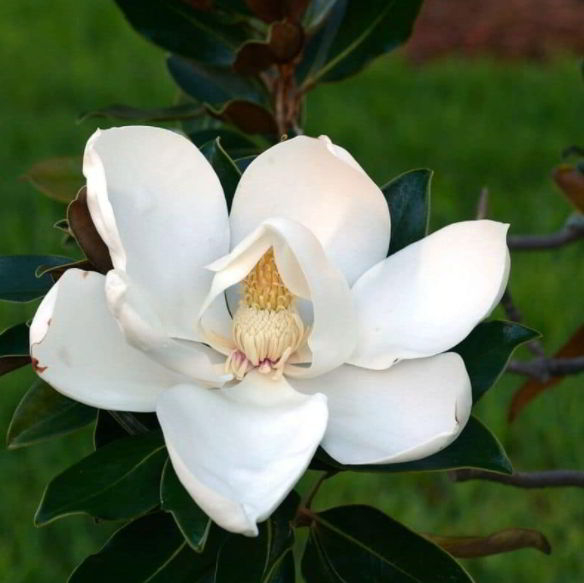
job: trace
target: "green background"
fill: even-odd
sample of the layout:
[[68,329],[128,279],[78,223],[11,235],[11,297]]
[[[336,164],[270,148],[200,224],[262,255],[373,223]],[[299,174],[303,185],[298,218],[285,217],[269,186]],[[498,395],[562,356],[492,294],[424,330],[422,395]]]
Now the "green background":
[[[511,233],[542,233],[560,228],[571,209],[551,183],[550,172],[565,145],[584,142],[582,115],[584,91],[576,58],[564,56],[545,64],[509,63],[449,59],[416,68],[408,66],[400,55],[379,60],[361,76],[339,84],[322,86],[309,96],[306,132],[313,135],[325,133],[352,153],[379,184],[410,168],[426,166],[434,169],[432,230],[453,221],[473,218],[479,190],[488,185],[491,195],[491,218],[511,223]],[[64,214],[64,207],[39,195],[20,178],[32,163],[52,156],[81,154],[85,142],[97,125],[94,121],[75,124],[78,113],[117,101],[140,106],[168,105],[177,96],[165,70],[163,52],[149,45],[131,30],[111,1],[3,0],[0,6],[0,130],[0,254],[61,252],[61,235],[50,226]],[[584,507],[581,490],[521,491],[490,483],[452,484],[446,475],[342,475],[328,480],[317,499],[316,507],[355,502],[374,504],[418,531],[445,534],[484,534],[510,526],[539,528],[548,536],[554,549],[550,558],[530,550],[465,563],[480,583],[584,580]],[[93,524],[87,517],[72,517],[36,530],[31,520],[46,481],[91,449],[91,435],[89,430],[17,452],[0,449],[0,575],[9,583],[43,583],[64,581],[74,566],[105,539],[113,526]],[[584,439],[582,380],[572,379],[537,399],[511,427],[506,422],[506,408],[519,379],[506,376],[486,397],[476,410],[502,440],[517,470],[584,467],[581,450]],[[563,343],[582,319],[582,244],[556,251],[513,254],[511,287],[528,325],[543,331],[546,348],[551,352]],[[0,378],[0,430],[5,433],[14,407],[34,378],[28,369]],[[0,304],[0,329],[32,316],[34,305]]]

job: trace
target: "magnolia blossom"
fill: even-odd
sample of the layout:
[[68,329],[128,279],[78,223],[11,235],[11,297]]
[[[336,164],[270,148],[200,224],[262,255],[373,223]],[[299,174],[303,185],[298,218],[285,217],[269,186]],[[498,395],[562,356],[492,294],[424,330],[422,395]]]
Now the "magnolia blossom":
[[507,225],[487,220],[461,222],[448,226],[386,258],[390,237],[390,215],[383,194],[349,153],[326,138],[296,137],[271,147],[252,162],[241,177],[229,215],[219,179],[200,151],[182,136],[166,130],[137,126],[98,131],[87,142],[83,166],[89,211],[99,233],[108,246],[114,268],[105,275],[70,268],[54,286],[39,306],[30,330],[31,353],[41,378],[63,394],[91,406],[113,410],[157,413],[175,473],[198,505],[222,528],[252,536],[304,473],[318,445],[343,464],[377,464],[417,460],[441,450],[458,436],[469,418],[472,398],[469,378],[460,355],[446,351],[461,341],[497,304],[508,279]]

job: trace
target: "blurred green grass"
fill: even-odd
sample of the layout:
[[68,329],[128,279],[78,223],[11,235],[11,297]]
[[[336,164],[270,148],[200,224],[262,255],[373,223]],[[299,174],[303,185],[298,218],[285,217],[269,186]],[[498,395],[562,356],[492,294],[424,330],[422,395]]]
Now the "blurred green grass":
[[[426,166],[434,169],[432,228],[473,217],[479,190],[487,185],[491,193],[491,217],[511,223],[512,234],[557,230],[571,210],[551,184],[550,171],[564,146],[584,141],[581,113],[584,93],[576,60],[565,56],[545,65],[449,60],[411,69],[399,56],[381,60],[363,74],[342,84],[323,86],[310,96],[306,131],[311,134],[325,133],[350,150],[379,184],[409,168]],[[60,234],[50,226],[63,215],[64,207],[41,196],[19,178],[33,162],[49,157],[81,153],[85,141],[97,123],[74,124],[80,112],[117,101],[145,107],[170,103],[176,93],[165,72],[162,53],[131,32],[112,2],[55,0],[46,6],[32,0],[4,0],[0,6],[0,53],[3,57],[0,98],[0,201],[0,254],[62,252]],[[550,558],[531,550],[465,563],[480,583],[544,581],[552,583],[584,580],[582,557],[584,513],[581,490],[519,491],[492,484],[452,484],[441,474],[385,476],[346,474],[327,481],[316,503],[320,508],[339,503],[373,503],[417,530],[446,534],[488,533],[508,526],[537,527],[548,535],[555,550]],[[105,539],[112,525],[95,525],[85,517],[71,517],[38,530],[32,526],[32,517],[46,481],[91,449],[89,431],[24,450],[0,450],[0,474],[4,481],[0,503],[0,574],[9,583],[43,583],[64,581],[74,565]],[[582,380],[572,379],[536,400],[512,427],[505,424],[506,409],[518,379],[503,378],[476,410],[500,437],[518,469],[584,467],[581,444],[584,440]],[[556,350],[582,319],[582,245],[551,252],[513,255],[511,287],[528,324],[542,331],[547,349]],[[12,411],[33,378],[28,369],[0,379],[0,430],[6,432]],[[34,305],[0,304],[0,329],[33,315]]]

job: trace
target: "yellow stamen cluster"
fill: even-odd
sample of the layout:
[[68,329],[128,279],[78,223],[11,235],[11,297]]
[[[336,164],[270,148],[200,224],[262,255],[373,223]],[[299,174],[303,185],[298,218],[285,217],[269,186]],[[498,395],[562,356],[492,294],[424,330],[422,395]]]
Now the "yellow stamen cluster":
[[273,249],[270,248],[243,281],[243,300],[246,305],[261,310],[267,310],[278,311],[288,309],[291,305],[293,300],[293,296],[284,284],[277,269],[275,262]]
[[273,250],[270,248],[243,281],[242,298],[233,320],[233,339],[237,348],[230,355],[226,363],[226,370],[240,380],[252,367],[263,373],[273,373],[275,379],[281,375],[286,362],[306,341],[307,330],[294,306],[294,297],[284,284],[276,267]]

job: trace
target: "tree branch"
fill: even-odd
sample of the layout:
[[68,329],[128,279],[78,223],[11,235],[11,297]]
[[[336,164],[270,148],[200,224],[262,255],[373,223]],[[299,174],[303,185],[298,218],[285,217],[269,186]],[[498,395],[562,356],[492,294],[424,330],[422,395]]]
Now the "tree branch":
[[546,382],[550,377],[572,375],[577,374],[584,371],[584,355],[571,358],[556,358],[538,357],[526,362],[513,360],[509,362],[506,370],[513,373],[534,378],[541,382]]
[[502,474],[476,469],[459,469],[448,473],[453,481],[462,482],[473,480],[481,480],[495,482],[520,488],[529,489],[553,487],[584,487],[584,472],[573,470],[554,470],[535,472],[517,472],[511,475]]
[[511,251],[523,251],[538,250],[555,249],[584,238],[584,226],[580,224],[568,224],[560,230],[556,232],[544,235],[512,235],[508,237],[508,246]]

